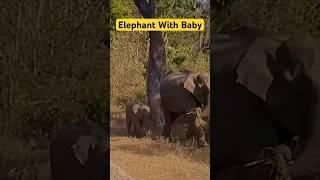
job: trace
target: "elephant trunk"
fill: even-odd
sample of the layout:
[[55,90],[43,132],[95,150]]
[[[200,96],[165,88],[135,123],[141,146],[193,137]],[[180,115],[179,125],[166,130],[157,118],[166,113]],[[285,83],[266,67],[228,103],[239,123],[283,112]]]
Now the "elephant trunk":
[[294,164],[288,167],[289,173],[294,177],[304,176],[310,171],[316,168],[320,167],[320,100],[319,102],[320,94],[320,73],[319,69],[320,65],[319,41],[313,38],[312,36],[300,34],[301,35],[294,36],[283,45],[284,54],[288,54],[289,59],[296,59],[301,60],[304,66],[306,76],[310,78],[313,84],[316,95],[316,102],[313,114],[314,119],[312,128],[311,137],[307,141],[303,151],[299,156]]
[[[320,118],[319,113],[318,116],[314,123],[312,136],[307,143],[302,153],[297,159],[295,163],[288,168],[290,174],[294,177],[300,177],[305,175],[310,171],[320,166],[320,130]],[[320,108],[320,104],[319,104],[317,109],[319,109]]]
[[[299,157],[297,159],[295,163],[290,166],[289,167],[289,173],[294,177],[298,177],[306,175],[307,173],[316,168],[320,167],[320,100],[319,102],[320,94],[320,83],[318,78],[320,74],[317,69],[311,68],[311,70],[307,71],[307,74],[310,78],[314,84],[314,88],[316,93],[317,103],[315,104],[314,113],[312,117],[314,117],[313,125],[311,131],[311,136],[308,140],[303,151]],[[314,67],[320,67],[320,64],[316,63],[320,63],[320,62],[316,62]]]
[[209,121],[210,115],[210,94],[209,94],[204,105],[204,108],[202,108],[201,118],[205,119],[206,120],[208,119]]
[[208,105],[206,105],[202,111],[201,116],[201,118],[205,119],[209,119],[210,115],[210,103],[209,101]]

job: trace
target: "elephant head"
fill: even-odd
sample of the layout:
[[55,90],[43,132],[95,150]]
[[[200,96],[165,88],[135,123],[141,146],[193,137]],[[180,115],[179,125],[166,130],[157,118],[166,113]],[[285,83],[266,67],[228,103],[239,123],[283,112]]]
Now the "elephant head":
[[142,137],[146,136],[147,132],[151,130],[152,124],[152,123],[150,120],[150,109],[148,106],[138,103],[131,101],[129,101],[126,106],[126,115],[128,130],[129,135],[133,135],[137,137]]
[[199,73],[197,74],[193,73],[189,73],[184,83],[184,88],[193,94],[195,98],[202,106],[207,112],[208,113],[210,98],[210,78],[209,73]]
[[[294,129],[300,128],[298,126],[310,123],[308,118],[313,118],[312,131],[310,137],[305,146],[304,150],[297,160],[288,170],[294,177],[304,175],[309,171],[316,167],[320,167],[320,105],[317,99],[320,94],[320,72],[318,68],[320,67],[320,43],[311,37],[303,35],[295,35],[288,39],[283,41],[263,37],[256,39],[245,53],[242,60],[237,69],[237,82],[259,97],[269,105],[273,109],[278,109],[282,110],[286,109],[285,113],[290,116],[287,117],[281,116],[280,124],[287,120],[287,127],[296,133]],[[290,127],[297,121],[293,118],[300,118],[300,124],[298,122],[294,127]],[[306,108],[309,110],[301,110],[301,108]]]
[[137,117],[139,121],[141,128],[141,130],[144,137],[147,133],[147,132],[151,130],[152,124],[150,120],[150,110],[149,106],[144,105],[140,105],[140,106],[137,107],[139,108],[134,108],[134,111],[137,115]]
[[319,100],[320,94],[320,70],[319,72],[320,64],[320,45],[319,41],[310,36],[306,35],[296,35],[289,39],[282,47],[278,52],[279,56],[288,61],[298,61],[302,63],[305,75],[311,80],[313,87],[315,95],[313,99],[314,106],[312,110],[311,118],[313,118],[312,127],[310,135],[303,151],[296,161],[293,165],[289,167],[289,171],[294,177],[298,176],[302,176],[313,169],[320,167],[320,104]]

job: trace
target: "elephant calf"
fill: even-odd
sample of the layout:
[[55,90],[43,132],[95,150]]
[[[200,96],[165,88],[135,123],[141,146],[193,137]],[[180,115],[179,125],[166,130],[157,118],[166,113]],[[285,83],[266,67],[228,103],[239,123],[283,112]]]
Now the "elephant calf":
[[126,105],[126,115],[128,134],[130,136],[134,136],[138,138],[141,138],[146,136],[148,131],[151,129],[151,123],[149,115],[150,115],[150,110],[149,106],[139,103],[131,101],[128,101]]
[[[172,124],[176,121],[178,117],[192,111],[195,108],[200,107],[202,112],[201,115],[201,119],[205,119],[209,124],[210,118],[210,79],[209,73],[195,73],[189,70],[185,70],[175,73],[171,74],[166,77],[161,81],[160,85],[160,89],[161,103],[163,110],[165,118],[164,136],[171,139],[171,132]],[[199,143],[203,145],[206,145],[206,143]]]
[[193,109],[188,113],[182,114],[173,122],[171,126],[172,132],[172,136],[180,136],[177,132],[178,128],[177,126],[181,124],[186,124],[190,125],[186,133],[184,131],[183,135],[184,134],[186,139],[190,139],[191,137],[195,137],[197,141],[197,143],[199,147],[203,147],[207,146],[206,137],[207,139],[206,135],[208,130],[208,123],[201,118],[201,108],[198,107]]

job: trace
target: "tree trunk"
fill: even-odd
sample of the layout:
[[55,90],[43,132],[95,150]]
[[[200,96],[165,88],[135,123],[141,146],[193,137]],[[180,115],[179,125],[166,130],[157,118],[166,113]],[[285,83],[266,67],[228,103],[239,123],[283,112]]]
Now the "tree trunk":
[[[162,132],[161,133],[161,128],[160,124],[161,122],[162,112],[160,100],[160,81],[165,77],[166,73],[166,66],[165,47],[164,40],[161,32],[157,31],[150,31],[149,34],[150,39],[149,54],[149,59],[147,65],[147,79],[146,77],[147,89],[148,103],[150,107],[150,118],[153,123],[152,132],[152,136],[160,136]],[[144,18],[155,18],[156,12],[155,4],[156,6],[155,0],[149,0],[149,4],[146,0],[134,0],[137,7]]]

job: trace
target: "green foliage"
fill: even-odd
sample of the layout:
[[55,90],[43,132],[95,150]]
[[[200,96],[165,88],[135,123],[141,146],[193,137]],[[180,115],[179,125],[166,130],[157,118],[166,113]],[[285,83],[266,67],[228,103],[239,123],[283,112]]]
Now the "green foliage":
[[133,9],[135,6],[133,2],[133,0],[111,0],[110,3],[110,21],[112,29],[115,29],[115,25],[116,19],[121,18],[131,18],[133,13]]
[[[146,81],[143,75],[145,72],[145,67],[144,65],[148,59],[148,32],[119,32],[113,31],[111,34],[111,86],[111,104],[123,106],[130,98],[144,102],[146,98]],[[198,47],[200,32],[166,32],[163,33],[166,45],[167,70],[174,72],[179,70],[182,68],[198,71],[209,71],[209,56],[208,52],[204,54],[202,53],[198,54],[195,47]],[[161,1],[157,1],[157,16],[164,18],[193,18],[195,13],[194,8],[194,0],[179,1],[175,0],[163,0]],[[125,14],[129,17],[140,17],[135,6],[127,3],[124,8],[131,7],[131,15]],[[117,12],[112,12],[116,9],[113,7],[111,14],[119,13]],[[124,1],[113,1],[116,2],[120,5]]]
[[[196,32],[165,32],[166,38],[165,40],[167,44],[166,48],[167,54],[167,60],[168,70],[173,72],[177,71],[182,68],[182,64],[183,65],[189,64],[190,66],[184,68],[194,69],[195,64],[186,63],[189,61],[195,63],[200,63],[193,60],[197,59],[197,61],[202,61],[208,64],[208,58],[198,58],[197,53],[198,55],[197,49],[199,45],[199,41],[200,33]],[[167,18],[192,18],[197,17],[197,13],[194,8],[195,2],[194,0],[179,1],[173,0],[165,0],[163,1],[159,1],[157,5],[158,17]],[[208,52],[204,55],[209,56]]]
[[194,0],[186,0],[182,1],[172,0],[164,0],[160,1],[157,1],[157,16],[163,18],[193,18],[194,12],[195,14],[194,7]]

